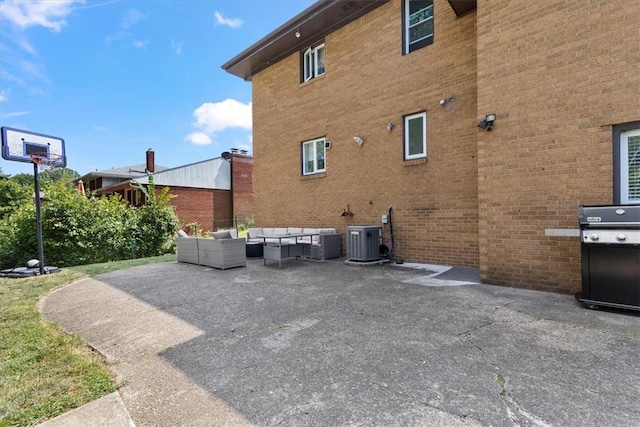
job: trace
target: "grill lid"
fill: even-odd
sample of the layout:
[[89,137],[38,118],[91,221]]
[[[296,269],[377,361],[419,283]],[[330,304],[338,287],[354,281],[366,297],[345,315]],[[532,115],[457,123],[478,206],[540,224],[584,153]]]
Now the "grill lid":
[[604,205],[582,206],[579,207],[579,219],[581,227],[631,227],[633,228],[640,227],[640,205]]

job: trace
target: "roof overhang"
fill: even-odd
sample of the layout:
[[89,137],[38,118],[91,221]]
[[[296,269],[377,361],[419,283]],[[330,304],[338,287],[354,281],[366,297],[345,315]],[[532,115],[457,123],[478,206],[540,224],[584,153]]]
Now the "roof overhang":
[[454,11],[458,17],[463,15],[477,8],[477,0],[448,0],[451,7]]
[[254,74],[279,61],[293,53],[320,40],[330,33],[344,26],[389,1],[390,0],[320,0],[230,60],[222,66],[223,70],[249,81]]
[[100,195],[104,195],[111,194],[131,188],[137,188],[137,185],[133,184],[131,180],[123,181],[106,187],[102,187],[94,190],[95,194]]

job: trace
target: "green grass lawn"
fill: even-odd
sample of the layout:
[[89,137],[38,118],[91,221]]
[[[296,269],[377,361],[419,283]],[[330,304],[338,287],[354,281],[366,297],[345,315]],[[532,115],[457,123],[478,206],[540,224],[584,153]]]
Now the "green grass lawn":
[[43,322],[35,306],[41,297],[51,290],[79,279],[110,271],[151,263],[175,261],[175,254],[158,257],[104,263],[62,269],[59,273],[20,279],[0,278],[0,426],[31,426],[64,413],[116,390],[118,386],[113,380],[100,355],[93,351],[77,337],[64,333],[54,324]]

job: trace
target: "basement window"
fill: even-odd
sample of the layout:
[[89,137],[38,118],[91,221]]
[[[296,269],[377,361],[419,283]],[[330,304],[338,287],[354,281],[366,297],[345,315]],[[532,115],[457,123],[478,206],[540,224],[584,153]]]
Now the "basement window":
[[325,161],[326,157],[326,148],[325,144],[326,142],[325,138],[321,138],[312,140],[302,143],[302,169],[303,175],[309,175],[326,172],[326,165]]
[[302,81],[306,82],[325,73],[325,44],[321,42],[321,44],[310,47],[302,52]]
[[416,50],[432,44],[434,35],[433,0],[403,0],[403,53],[407,54]]

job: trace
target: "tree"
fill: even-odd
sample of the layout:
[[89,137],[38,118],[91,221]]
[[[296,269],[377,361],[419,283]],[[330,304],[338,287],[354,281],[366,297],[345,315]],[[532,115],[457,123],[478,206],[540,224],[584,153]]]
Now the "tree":
[[45,170],[40,173],[40,182],[43,187],[56,183],[61,183],[66,185],[71,184],[76,180],[80,178],[80,174],[73,170],[65,167],[63,168],[54,168]]
[[32,174],[23,173],[19,173],[10,177],[9,179],[18,184],[25,187],[31,188],[33,192],[34,178]]
[[27,187],[23,186],[12,180],[2,176],[0,179],[0,219],[10,215],[11,214],[22,205],[30,202],[31,198],[30,196],[33,191]]
[[[80,177],[79,173],[74,170],[65,167],[63,168],[54,168],[45,170],[39,173],[40,185],[42,190],[53,184],[60,183],[67,185],[71,184]],[[21,173],[10,177],[10,179],[22,185],[33,189],[34,183],[34,178],[33,174]]]

